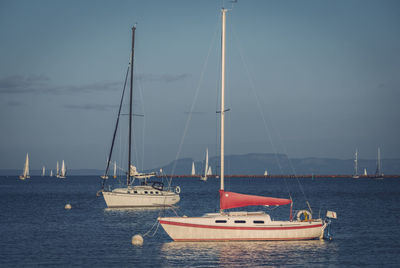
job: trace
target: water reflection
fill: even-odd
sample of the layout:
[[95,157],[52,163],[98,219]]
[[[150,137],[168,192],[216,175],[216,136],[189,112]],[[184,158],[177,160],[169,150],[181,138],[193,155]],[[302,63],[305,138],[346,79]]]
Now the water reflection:
[[107,212],[122,212],[131,211],[135,212],[146,211],[156,211],[173,210],[177,208],[178,207],[128,207],[124,208],[104,208],[104,211]]
[[166,266],[174,265],[203,266],[214,266],[227,267],[250,266],[254,267],[261,266],[277,266],[296,265],[303,266],[312,264],[317,265],[327,264],[336,262],[337,251],[335,243],[317,240],[309,241],[280,241],[258,242],[173,242],[162,244],[161,252],[166,262]]

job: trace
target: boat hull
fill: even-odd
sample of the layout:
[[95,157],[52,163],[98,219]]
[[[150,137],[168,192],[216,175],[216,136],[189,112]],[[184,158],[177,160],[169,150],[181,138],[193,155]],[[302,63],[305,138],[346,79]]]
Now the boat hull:
[[105,201],[108,208],[118,208],[141,207],[164,207],[171,206],[177,203],[180,199],[179,195],[173,192],[169,191],[163,191],[152,189],[145,189],[141,188],[139,189],[134,187],[132,188],[122,188],[116,189],[110,192],[104,191],[102,193]]
[[[306,240],[319,239],[323,238],[324,230],[326,226],[321,219],[304,222],[298,221],[271,221],[268,214],[267,217],[257,216],[231,216],[199,217],[167,217],[158,219],[164,229],[174,241],[255,241],[278,240]],[[254,222],[264,222],[263,224],[254,224]]]

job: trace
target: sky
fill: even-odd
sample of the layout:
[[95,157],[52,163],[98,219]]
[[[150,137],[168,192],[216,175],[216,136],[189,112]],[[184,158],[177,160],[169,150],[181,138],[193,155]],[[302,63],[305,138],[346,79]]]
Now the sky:
[[[104,168],[109,150],[130,55],[131,27],[136,24],[134,79],[134,112],[143,116],[134,116],[134,163],[144,169],[162,166],[177,158],[189,157],[198,161],[203,159],[207,146],[211,156],[216,155],[220,50],[220,10],[222,5],[230,9],[227,15],[227,87],[226,154],[264,153],[284,153],[293,158],[316,157],[352,159],[357,147],[360,159],[374,159],[380,146],[383,158],[400,158],[400,2],[396,0],[286,0],[274,1],[240,0],[234,4],[222,0],[156,1],[122,0],[118,1],[38,0],[0,0],[0,169],[22,169],[26,152],[30,155],[31,169],[40,169],[42,165],[55,169],[56,161],[65,160],[69,169]],[[122,115],[114,158],[123,159],[126,154],[127,116]],[[124,103],[123,114],[128,111]]]

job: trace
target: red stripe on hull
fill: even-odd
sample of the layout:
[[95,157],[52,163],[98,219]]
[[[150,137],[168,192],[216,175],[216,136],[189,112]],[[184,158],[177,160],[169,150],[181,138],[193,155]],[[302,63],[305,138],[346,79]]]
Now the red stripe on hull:
[[264,238],[266,239],[260,238],[242,238],[222,239],[174,239],[174,241],[179,242],[202,242],[211,241],[215,242],[234,241],[283,241],[283,240],[287,241],[306,240],[311,240],[318,239],[315,237],[304,237],[300,238]]
[[193,224],[177,222],[173,222],[169,221],[159,220],[160,223],[163,224],[181,226],[199,228],[221,229],[226,229],[247,230],[282,230],[303,229],[307,229],[321,227],[324,225],[322,224],[306,226],[302,226],[284,227],[241,227],[225,226],[221,226],[205,225]]

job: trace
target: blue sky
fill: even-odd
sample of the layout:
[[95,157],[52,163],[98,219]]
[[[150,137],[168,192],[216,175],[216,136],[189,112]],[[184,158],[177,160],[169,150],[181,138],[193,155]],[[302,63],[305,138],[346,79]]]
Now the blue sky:
[[[137,22],[135,66],[135,112],[146,116],[135,118],[135,161],[139,167],[150,168],[167,164],[177,156],[203,159],[206,146],[215,156],[217,90],[219,82],[220,9],[222,1],[31,1],[14,1],[0,0],[0,168],[22,168],[26,151],[30,153],[32,170],[45,165],[53,169],[57,160],[65,159],[69,168],[103,168],[110,144],[129,54],[132,25]],[[227,154],[285,152],[291,157],[317,157],[352,158],[357,147],[361,158],[375,158],[377,147],[381,147],[383,158],[400,158],[400,109],[398,103],[400,99],[400,3],[394,0],[280,1],[238,1],[227,16],[227,105],[230,110],[227,120]],[[121,133],[120,148],[125,146]],[[184,131],[191,110],[191,120]],[[226,0],[225,6],[232,7]]]

